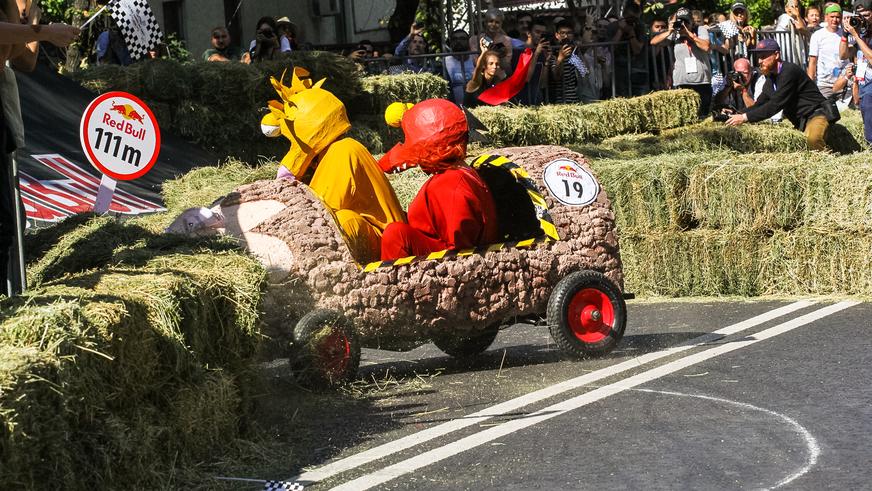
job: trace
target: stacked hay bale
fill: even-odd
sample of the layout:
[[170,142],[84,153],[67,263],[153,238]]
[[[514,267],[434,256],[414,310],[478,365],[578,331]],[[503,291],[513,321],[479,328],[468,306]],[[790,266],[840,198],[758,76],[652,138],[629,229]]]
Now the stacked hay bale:
[[[386,127],[383,119],[384,109],[392,102],[399,101],[416,103],[426,99],[448,97],[448,84],[443,78],[429,74],[410,74],[362,77],[356,65],[348,59],[331,53],[302,51],[293,53],[283,60],[252,65],[201,62],[182,64],[169,60],[149,60],[127,67],[99,65],[75,75],[82,85],[96,92],[122,90],[141,97],[154,111],[159,123],[166,129],[223,155],[235,156],[249,162],[256,162],[259,156],[274,157],[283,155],[287,150],[287,140],[265,138],[260,131],[259,122],[268,100],[276,98],[269,80],[270,76],[281,77],[282,73],[297,65],[309,69],[314,80],[327,79],[324,87],[344,102],[353,125],[350,135],[364,143],[372,153],[382,153],[402,139],[401,130]],[[489,128],[489,136],[493,146],[590,143],[621,134],[662,131],[695,122],[694,108],[700,103],[695,92],[678,90],[660,92],[632,99],[617,99],[589,105],[559,105],[536,107],[478,107],[471,112]]]
[[[638,294],[674,296],[705,295],[821,294],[872,295],[872,284],[865,273],[870,264],[872,212],[872,161],[868,152],[839,155],[806,151],[804,136],[786,125],[746,125],[735,129],[709,122],[651,135],[623,136],[605,140],[602,145],[585,145],[579,150],[593,157],[594,167],[616,210],[628,290]],[[849,111],[843,115],[844,132],[837,130],[828,137],[831,147],[846,149],[865,146],[856,140],[859,115]]]
[[172,486],[170,476],[178,469],[220,456],[239,433],[240,422],[250,401],[249,367],[259,344],[258,321],[265,276],[261,266],[226,242],[181,240],[158,235],[132,222],[120,223],[108,217],[79,216],[27,237],[32,288],[23,296],[0,301],[0,489],[64,488],[69,489],[120,488],[152,488]]

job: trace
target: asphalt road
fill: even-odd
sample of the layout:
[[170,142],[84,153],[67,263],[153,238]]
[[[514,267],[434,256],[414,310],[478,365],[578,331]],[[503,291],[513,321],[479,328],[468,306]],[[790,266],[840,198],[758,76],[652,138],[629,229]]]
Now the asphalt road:
[[350,416],[344,428],[336,428],[338,446],[326,456],[313,453],[304,469],[289,469],[286,477],[308,483],[307,489],[495,490],[519,489],[872,489],[872,427],[871,304],[829,301],[810,302],[628,303],[628,328],[619,349],[606,358],[571,362],[560,357],[544,326],[517,325],[501,332],[494,345],[471,366],[459,364],[429,345],[404,354],[365,349],[360,378],[387,386],[398,379],[413,388],[378,401],[378,419],[386,424],[369,427],[364,437],[344,445],[340,433],[355,432],[354,426],[368,423]]

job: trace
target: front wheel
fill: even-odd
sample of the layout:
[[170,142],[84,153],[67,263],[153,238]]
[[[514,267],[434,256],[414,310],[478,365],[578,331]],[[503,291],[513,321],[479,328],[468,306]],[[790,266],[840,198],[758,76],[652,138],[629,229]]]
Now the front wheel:
[[325,309],[318,309],[307,314],[299,320],[293,332],[294,342],[297,352],[293,362],[295,370],[303,374],[303,378],[317,385],[333,386],[349,381],[356,375],[360,360],[360,344],[350,321],[339,312]]
[[620,290],[607,278],[601,273],[593,271],[581,271],[570,274],[559,282],[550,296],[547,309],[547,316],[550,333],[555,342],[564,353],[576,358],[606,354],[614,348],[623,336],[626,323],[626,306]]

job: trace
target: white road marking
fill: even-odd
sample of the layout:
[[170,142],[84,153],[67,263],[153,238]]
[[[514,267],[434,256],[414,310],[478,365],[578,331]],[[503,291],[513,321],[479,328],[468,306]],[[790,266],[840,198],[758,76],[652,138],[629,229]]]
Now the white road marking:
[[821,451],[816,439],[809,431],[795,420],[784,414],[750,404],[711,396],[688,394],[677,392],[646,389],[632,389],[635,391],[684,397],[696,398],[733,405],[762,412],[781,419],[791,425],[798,434],[802,436],[805,441],[808,451],[808,456],[804,465],[794,473],[786,477],[766,490],[781,488],[805,474],[816,464]]
[[465,451],[603,399],[713,358],[757,343],[800,327],[860,303],[856,301],[846,301],[828,306],[762,331],[750,337],[723,344],[673,361],[627,378],[555,404],[525,416],[482,431],[363,476],[332,488],[337,491],[368,489]]
[[623,372],[722,338],[751,328],[810,306],[816,302],[803,300],[778,308],[663,350],[643,355],[515,398],[477,412],[415,433],[303,473],[288,480],[311,483],[318,482],[336,475],[464,428],[470,427],[492,418],[515,412],[524,407],[584,386]]

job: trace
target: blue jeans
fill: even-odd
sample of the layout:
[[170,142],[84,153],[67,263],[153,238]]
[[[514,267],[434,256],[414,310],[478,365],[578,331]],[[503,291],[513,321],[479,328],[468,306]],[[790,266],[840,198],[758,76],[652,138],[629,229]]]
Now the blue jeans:
[[872,95],[864,95],[860,101],[860,109],[864,125],[864,135],[867,141],[872,145]]

